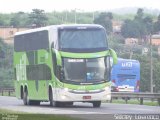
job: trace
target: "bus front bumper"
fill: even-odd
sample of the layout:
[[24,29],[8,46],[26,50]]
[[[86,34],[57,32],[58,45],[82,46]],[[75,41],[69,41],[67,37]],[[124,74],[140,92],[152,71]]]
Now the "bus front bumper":
[[66,88],[62,88],[64,89],[56,88],[54,91],[57,93],[53,95],[56,95],[55,98],[52,98],[56,101],[61,101],[61,102],[65,101],[63,102],[71,101],[75,102],[78,101],[76,102],[81,101],[100,101],[111,100],[111,92],[110,87],[106,87],[104,90],[100,90],[88,91],[83,91],[73,90],[69,90]]

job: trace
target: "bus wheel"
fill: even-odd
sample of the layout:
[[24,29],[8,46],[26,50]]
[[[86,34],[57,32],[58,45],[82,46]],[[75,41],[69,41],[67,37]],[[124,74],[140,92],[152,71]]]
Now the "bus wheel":
[[57,107],[59,106],[58,102],[54,101],[53,98],[52,90],[49,90],[49,96],[50,106]]
[[93,107],[96,108],[100,107],[101,105],[101,101],[93,101],[95,102],[91,102],[93,103]]
[[24,105],[29,105],[28,93],[27,89],[25,92],[24,90],[23,97],[23,101]]

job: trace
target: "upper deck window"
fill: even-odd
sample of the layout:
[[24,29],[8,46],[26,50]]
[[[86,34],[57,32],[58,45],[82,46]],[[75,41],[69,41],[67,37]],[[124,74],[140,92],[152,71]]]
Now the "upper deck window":
[[29,33],[18,35],[14,37],[14,48],[16,52],[32,51],[34,50],[45,49],[49,48],[48,32],[49,31],[43,30],[45,31],[41,31]]
[[104,29],[96,28],[72,28],[68,29],[60,29],[59,32],[59,42],[60,42],[59,46],[62,51],[73,52],[94,52],[106,50],[108,48],[106,36]]

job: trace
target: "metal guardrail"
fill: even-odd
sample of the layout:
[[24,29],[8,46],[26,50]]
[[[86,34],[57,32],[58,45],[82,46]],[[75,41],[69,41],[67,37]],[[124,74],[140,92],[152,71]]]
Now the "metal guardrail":
[[[13,88],[0,88],[0,92],[3,97],[5,95],[11,96],[11,94],[15,92],[15,89]],[[6,94],[6,93],[7,93],[8,94]]]
[[129,97],[130,98],[139,98],[140,100],[140,105],[143,105],[143,102],[144,98],[155,99],[157,99],[159,107],[160,105],[160,93],[146,93],[140,92],[136,93],[126,92],[112,92],[111,94],[112,98],[111,101],[112,103],[112,99],[115,98],[124,98],[126,103],[127,103]]
[[[128,98],[139,98],[140,100],[140,105],[143,105],[143,102],[144,98],[155,99],[157,99],[159,107],[160,105],[160,93],[146,93],[140,92],[136,93],[126,92],[112,92],[111,94],[111,98],[112,97],[110,102],[112,102],[112,99],[115,98],[124,98],[126,103],[128,102]],[[1,89],[0,87],[0,92],[2,96],[6,95],[5,93],[9,93],[7,95],[10,96],[11,96],[11,94],[15,92],[15,89],[13,88],[7,88]]]

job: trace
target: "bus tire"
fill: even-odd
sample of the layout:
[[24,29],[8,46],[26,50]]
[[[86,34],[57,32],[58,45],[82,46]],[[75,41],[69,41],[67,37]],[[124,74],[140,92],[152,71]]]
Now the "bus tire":
[[49,96],[50,106],[57,107],[59,106],[59,103],[58,102],[53,100],[53,93],[51,89],[49,91]]
[[28,90],[26,89],[23,94],[23,101],[24,105],[40,105],[40,101],[33,100],[29,100],[28,94]]
[[93,103],[93,107],[96,108],[100,107],[101,105],[101,101],[93,101],[95,102],[91,102]]
[[30,103],[29,99],[28,98],[28,91],[26,89],[23,94],[23,101],[24,105],[29,105]]

